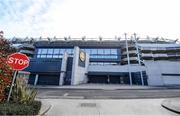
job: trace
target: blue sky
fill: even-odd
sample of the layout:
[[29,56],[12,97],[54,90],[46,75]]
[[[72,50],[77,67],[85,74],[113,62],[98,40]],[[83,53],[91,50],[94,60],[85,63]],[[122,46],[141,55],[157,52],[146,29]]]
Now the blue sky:
[[122,36],[124,32],[127,32],[130,37],[135,31],[139,36],[144,37],[147,35],[154,37],[161,36],[167,38],[173,39],[180,38],[180,0],[0,0],[0,30],[4,30],[4,35],[6,38],[17,37],[55,37],[65,37],[69,36],[74,37],[80,37],[84,36],[89,37],[100,37],[98,36],[107,37]]

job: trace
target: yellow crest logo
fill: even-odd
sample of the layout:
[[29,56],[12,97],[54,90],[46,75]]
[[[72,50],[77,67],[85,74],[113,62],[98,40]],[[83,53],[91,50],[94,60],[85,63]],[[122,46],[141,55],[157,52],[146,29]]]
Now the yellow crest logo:
[[85,53],[84,52],[80,52],[80,56],[79,56],[81,61],[85,61]]

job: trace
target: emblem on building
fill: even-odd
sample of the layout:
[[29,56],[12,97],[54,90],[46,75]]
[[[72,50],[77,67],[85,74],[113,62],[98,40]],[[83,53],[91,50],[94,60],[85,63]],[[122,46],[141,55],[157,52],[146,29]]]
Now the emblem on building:
[[84,52],[80,52],[80,55],[79,56],[80,60],[84,62],[85,61],[85,57],[86,57]]

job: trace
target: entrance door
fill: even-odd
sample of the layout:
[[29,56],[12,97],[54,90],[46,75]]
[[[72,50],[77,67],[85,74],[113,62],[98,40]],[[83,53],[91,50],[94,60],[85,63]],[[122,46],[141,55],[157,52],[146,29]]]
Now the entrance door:
[[112,84],[120,84],[120,76],[109,76],[109,83]]
[[119,76],[110,75],[109,78],[109,83],[112,84],[129,84],[130,83],[129,78],[130,77],[125,76],[121,76],[117,75]]
[[59,75],[54,75],[44,74],[40,74],[38,78],[38,80],[37,84],[40,85],[59,85]]
[[108,77],[105,75],[99,75],[95,76],[97,75],[91,75],[93,76],[89,75],[88,78],[88,80],[89,78],[88,83],[104,83],[102,84],[108,83]]

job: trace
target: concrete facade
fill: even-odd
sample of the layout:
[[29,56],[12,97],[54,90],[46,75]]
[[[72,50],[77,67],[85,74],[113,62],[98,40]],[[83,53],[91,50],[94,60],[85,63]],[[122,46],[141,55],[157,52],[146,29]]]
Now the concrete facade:
[[[53,41],[54,42],[40,41],[35,43],[35,50],[34,57],[31,59],[30,66],[25,70],[31,72],[30,79],[30,84],[39,85],[56,85],[60,86],[65,85],[76,85],[86,83],[92,83],[115,84],[138,85],[162,86],[163,85],[180,85],[180,45],[172,42],[160,41],[155,41],[155,42],[148,40],[138,41],[137,38],[131,39],[125,38],[125,40],[101,41],[83,41],[79,40]],[[80,60],[80,54],[82,51],[85,55],[85,61]]]
[[148,81],[149,85],[170,85],[175,84],[179,85],[180,83],[180,62],[166,61],[156,61],[154,62],[150,61],[146,61],[145,63],[147,75],[148,75]]
[[82,67],[78,65],[79,59],[80,50],[79,47],[75,47],[74,50],[73,63],[72,74],[72,78],[71,85],[75,85],[85,83],[87,83],[87,75],[86,75],[88,71],[89,60],[89,56],[87,53],[85,56],[85,67]]

